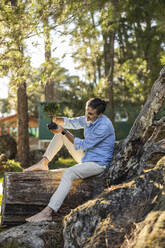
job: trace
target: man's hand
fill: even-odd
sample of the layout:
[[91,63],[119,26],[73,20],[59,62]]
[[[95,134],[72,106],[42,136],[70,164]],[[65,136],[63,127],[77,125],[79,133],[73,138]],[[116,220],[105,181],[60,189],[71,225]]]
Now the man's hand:
[[[50,129],[51,132],[55,134],[63,133],[61,132],[64,131],[64,128],[60,125],[58,123],[58,129]],[[73,144],[74,144],[74,137],[72,133],[71,133],[67,130],[67,131],[65,135],[66,138]],[[53,120],[54,122],[54,119]]]
[[52,133],[57,134],[61,133],[64,129],[61,125],[58,124],[58,129],[49,129]]
[[53,117],[52,121],[57,123],[59,125],[64,125],[64,118],[62,117]]

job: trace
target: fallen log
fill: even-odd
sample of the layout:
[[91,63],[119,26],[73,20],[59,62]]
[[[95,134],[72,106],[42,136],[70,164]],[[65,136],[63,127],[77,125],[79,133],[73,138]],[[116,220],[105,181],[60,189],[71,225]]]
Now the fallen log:
[[[31,216],[40,211],[48,204],[50,198],[59,185],[62,175],[65,169],[57,169],[59,170],[48,171],[22,172],[17,173],[11,172],[5,173],[3,187],[2,214],[2,225],[17,225],[25,222],[25,218]],[[106,186],[105,179],[105,175],[104,174],[97,176],[88,178],[84,180],[78,180],[74,181],[70,191],[63,204],[59,214],[64,215],[68,214],[70,210],[82,204],[90,199],[92,199],[102,192]]]

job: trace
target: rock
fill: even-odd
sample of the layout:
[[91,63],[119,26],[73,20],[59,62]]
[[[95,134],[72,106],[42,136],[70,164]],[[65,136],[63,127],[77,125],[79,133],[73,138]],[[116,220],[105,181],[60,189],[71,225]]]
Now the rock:
[[[141,222],[136,224],[136,228],[130,240],[129,239],[130,246],[128,247],[133,248],[157,248],[155,247],[161,248],[165,247],[165,199],[164,195],[165,189],[165,184],[164,184],[156,201],[157,204],[155,206]],[[165,166],[165,157],[163,157],[160,162],[159,161],[160,166]],[[160,183],[158,177],[157,183]]]
[[16,248],[51,248],[55,247],[58,248],[62,248],[63,244],[61,228],[58,223],[54,222],[43,222],[39,223],[29,223],[15,227],[9,229],[0,233],[0,247],[3,248],[9,248],[7,247]]
[[[144,218],[148,216],[148,226],[147,230],[152,230],[154,222],[156,221],[155,211],[155,207],[160,210],[160,202],[156,199],[161,193],[162,187],[165,183],[164,177],[165,173],[165,166],[161,166],[149,171],[138,177],[132,181],[111,187],[94,200],[89,201],[86,203],[71,211],[71,213],[64,218],[64,248],[75,248],[79,247],[88,248],[100,248],[104,247],[113,248],[135,247],[139,248],[146,247],[146,248],[151,246],[138,245],[142,236],[138,236],[137,241],[137,246],[130,246],[129,241],[131,244],[131,237],[133,237],[136,229],[137,224],[143,222]],[[145,234],[145,226],[143,235],[147,241],[147,234]],[[155,247],[165,247],[165,241],[163,241],[164,246],[152,246]],[[149,217],[152,214],[154,214],[152,221]],[[162,222],[162,225],[158,224],[159,228],[164,226]],[[157,234],[157,239],[159,239],[159,231]],[[164,213],[160,218],[164,216]]]

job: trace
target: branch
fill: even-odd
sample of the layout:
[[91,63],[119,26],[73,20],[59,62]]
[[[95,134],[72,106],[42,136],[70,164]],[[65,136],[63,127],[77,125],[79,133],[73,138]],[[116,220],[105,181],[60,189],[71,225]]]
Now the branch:
[[[140,159],[139,166],[139,172],[140,170],[142,172],[145,167],[145,169],[154,168],[157,162],[160,158],[161,154],[165,154],[165,139],[162,139],[162,140],[154,144],[151,141],[151,140],[148,142],[146,142],[143,148],[143,153]],[[151,161],[148,165],[148,161],[151,160],[153,154],[160,154],[160,156],[155,156],[156,162],[154,161],[155,162]]]
[[147,142],[152,142],[153,143],[157,137],[160,131],[162,126],[158,126],[157,128],[156,126],[152,134],[148,140]]
[[165,126],[165,117],[163,117],[159,120],[154,120],[152,126]]
[[159,149],[159,151],[164,153],[165,151],[165,138],[159,141],[155,144]]

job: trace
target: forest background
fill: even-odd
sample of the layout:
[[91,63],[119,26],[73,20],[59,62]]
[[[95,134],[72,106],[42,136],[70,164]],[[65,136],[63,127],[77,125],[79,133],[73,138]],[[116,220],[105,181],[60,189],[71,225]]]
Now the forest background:
[[[5,0],[1,0],[0,9],[0,77],[9,77],[9,98],[0,100],[0,109],[1,113],[8,113],[12,108],[16,110],[18,118],[18,158],[24,168],[28,166],[29,147],[28,116],[38,116],[38,103],[44,101],[55,101],[61,103],[67,103],[61,114],[65,115],[69,117],[82,115],[84,112],[84,105],[87,100],[92,97],[100,97],[105,99],[108,103],[108,114],[115,126],[118,118],[127,117],[131,124],[145,102],[153,84],[160,70],[165,63],[165,2],[162,0],[141,0],[137,1],[131,0],[86,0],[82,1],[72,0],[68,1],[62,0],[45,0],[41,1],[37,0],[13,0],[9,1]],[[83,71],[83,77],[76,75],[70,75],[69,71],[61,65],[60,59],[54,56],[54,48],[53,40],[58,39],[59,34],[51,40],[52,34],[55,36],[56,31],[60,32],[60,36],[64,39],[69,36],[72,54],[77,70]],[[32,66],[32,56],[28,50],[28,42],[33,38],[37,40],[42,37],[44,41],[44,56],[45,60],[37,69]],[[33,42],[33,46],[38,46],[37,42]],[[65,61],[65,53],[63,58]]]

